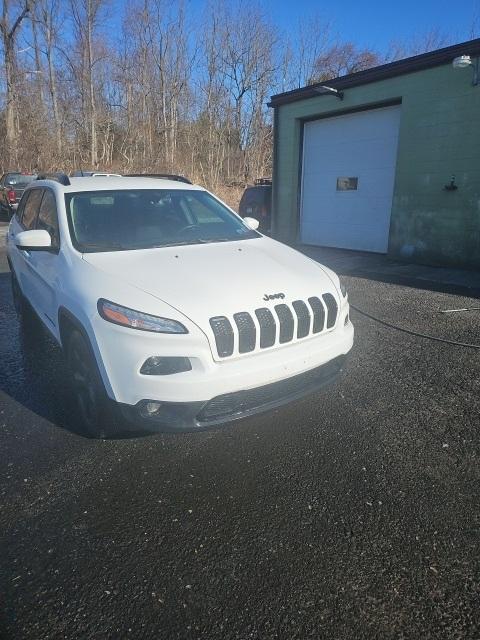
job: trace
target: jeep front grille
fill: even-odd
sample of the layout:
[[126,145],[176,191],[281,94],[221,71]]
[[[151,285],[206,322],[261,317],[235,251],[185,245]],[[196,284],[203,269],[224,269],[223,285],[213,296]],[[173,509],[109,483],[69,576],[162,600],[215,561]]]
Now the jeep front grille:
[[[333,328],[336,324],[338,313],[338,306],[333,294],[325,293],[320,297],[309,297],[308,302],[301,300],[296,300],[290,305],[284,303],[275,305],[273,311],[265,307],[255,309],[254,314],[244,311],[233,314],[233,322],[225,316],[215,316],[210,319],[210,325],[214,335],[218,357],[224,358],[234,355],[234,350],[241,354],[253,352],[256,347],[263,349],[274,346],[277,341],[281,344],[286,344],[295,339],[301,339]],[[258,332],[254,317],[258,324]]]

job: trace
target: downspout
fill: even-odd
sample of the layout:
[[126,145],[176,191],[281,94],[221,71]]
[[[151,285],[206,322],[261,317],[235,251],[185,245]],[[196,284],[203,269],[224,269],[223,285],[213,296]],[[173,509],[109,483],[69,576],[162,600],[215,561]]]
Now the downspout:
[[273,106],[274,115],[273,116],[273,154],[272,161],[273,165],[272,170],[272,183],[271,206],[271,236],[277,239],[278,231],[278,221],[277,216],[278,206],[277,208],[278,200],[277,186],[278,164],[278,107]]

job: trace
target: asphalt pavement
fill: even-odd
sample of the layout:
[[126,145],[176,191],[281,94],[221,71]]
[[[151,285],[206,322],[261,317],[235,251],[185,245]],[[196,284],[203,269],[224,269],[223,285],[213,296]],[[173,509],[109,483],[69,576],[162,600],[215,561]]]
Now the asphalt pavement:
[[[108,441],[89,440],[74,431],[71,417],[72,409],[61,352],[45,337],[38,344],[20,331],[14,315],[5,260],[0,253],[0,637],[4,640],[81,639],[261,639],[478,639],[480,635],[480,378],[480,351],[433,342],[384,327],[352,311],[357,337],[346,374],[335,386],[281,410],[201,433],[167,434]],[[444,309],[480,306],[478,299],[380,281],[372,277],[345,276],[352,303],[395,324],[456,340],[480,344],[480,312],[441,314]]]

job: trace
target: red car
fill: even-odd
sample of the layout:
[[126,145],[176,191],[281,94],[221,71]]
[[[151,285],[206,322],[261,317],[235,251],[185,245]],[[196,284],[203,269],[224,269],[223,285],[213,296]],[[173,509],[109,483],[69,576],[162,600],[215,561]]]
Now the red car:
[[0,213],[7,214],[10,218],[16,210],[19,202],[27,185],[38,177],[34,174],[29,174],[18,171],[5,173],[0,180]]

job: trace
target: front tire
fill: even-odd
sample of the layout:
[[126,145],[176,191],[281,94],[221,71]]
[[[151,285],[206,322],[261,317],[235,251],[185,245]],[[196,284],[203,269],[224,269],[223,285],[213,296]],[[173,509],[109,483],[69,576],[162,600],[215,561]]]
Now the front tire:
[[81,429],[90,437],[97,438],[106,438],[112,418],[112,413],[109,399],[107,395],[90,345],[79,331],[73,330],[68,337],[67,348],[67,363],[70,375],[72,387],[78,411],[78,417]]

